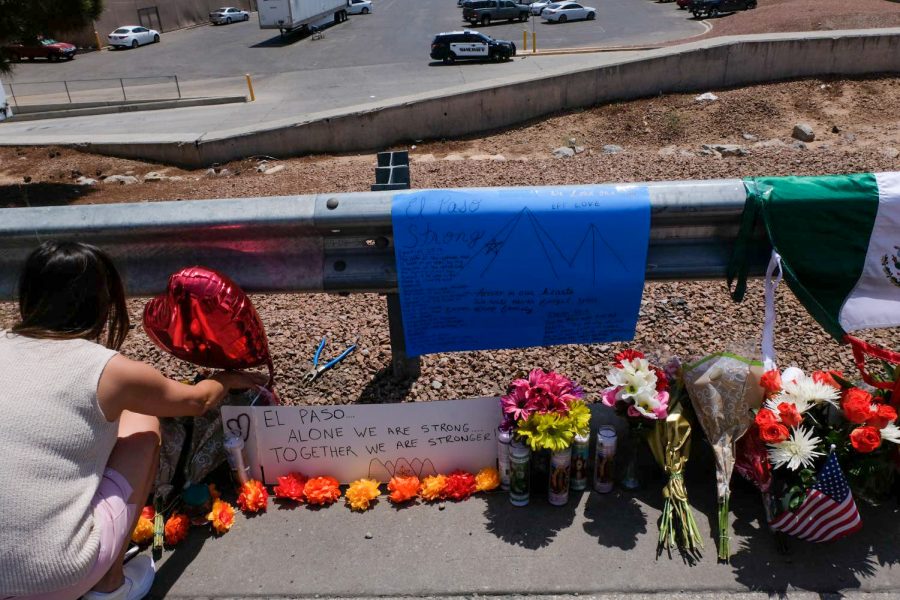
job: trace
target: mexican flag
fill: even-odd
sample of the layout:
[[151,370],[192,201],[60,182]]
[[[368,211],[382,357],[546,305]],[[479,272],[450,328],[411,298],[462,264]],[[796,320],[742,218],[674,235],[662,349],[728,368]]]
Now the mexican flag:
[[741,265],[752,242],[752,233],[760,220],[773,247],[781,256],[781,266],[786,280],[794,293],[816,320],[835,338],[842,341],[847,333],[862,329],[900,326],[900,173],[872,173],[843,176],[748,178],[744,182],[748,195],[741,231],[728,279],[738,278],[738,287],[733,294],[738,301],[743,294],[741,277],[746,277],[746,264]]

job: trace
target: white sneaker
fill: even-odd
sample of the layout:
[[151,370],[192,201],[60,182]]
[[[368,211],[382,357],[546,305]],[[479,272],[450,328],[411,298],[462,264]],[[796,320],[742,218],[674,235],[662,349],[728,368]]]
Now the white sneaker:
[[142,600],[149,592],[155,577],[155,565],[151,556],[145,554],[136,557],[124,565],[124,584],[117,589],[107,593],[91,591],[82,596],[82,600]]

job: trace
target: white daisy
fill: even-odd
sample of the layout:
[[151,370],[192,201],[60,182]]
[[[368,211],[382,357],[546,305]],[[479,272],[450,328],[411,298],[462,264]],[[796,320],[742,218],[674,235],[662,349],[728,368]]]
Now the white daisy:
[[785,465],[792,470],[796,470],[801,467],[811,467],[815,457],[825,455],[814,448],[822,441],[812,434],[812,430],[801,427],[792,428],[790,439],[777,444],[769,444],[768,455],[773,467],[778,468]]
[[782,402],[787,402],[795,405],[797,409],[801,414],[813,407],[825,402],[837,407],[839,395],[838,391],[831,386],[823,383],[816,382],[813,378],[801,373],[789,381],[783,381],[782,391],[777,395],[766,402],[767,407],[777,411],[777,405]]
[[900,444],[900,428],[895,423],[891,422],[880,430],[882,440],[888,441],[896,444]]

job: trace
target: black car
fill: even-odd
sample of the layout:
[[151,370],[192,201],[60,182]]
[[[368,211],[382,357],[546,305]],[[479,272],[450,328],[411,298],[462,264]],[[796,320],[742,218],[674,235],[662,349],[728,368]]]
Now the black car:
[[722,13],[728,13],[735,12],[740,10],[755,9],[757,5],[757,0],[693,0],[689,6],[689,10],[691,11],[695,18],[704,18],[715,17]]
[[456,59],[508,60],[516,54],[516,45],[509,41],[497,40],[491,37],[475,31],[466,30],[453,32],[440,33],[434,39],[431,46],[431,58],[435,60],[441,60],[446,63],[453,63]]

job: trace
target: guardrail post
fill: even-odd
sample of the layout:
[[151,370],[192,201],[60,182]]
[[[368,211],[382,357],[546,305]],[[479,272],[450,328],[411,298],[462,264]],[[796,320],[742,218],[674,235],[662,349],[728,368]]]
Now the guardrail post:
[[13,101],[14,106],[18,109],[18,105],[14,92],[13,84],[11,83],[10,83],[6,85],[10,86],[9,87],[10,95]]
[[[408,357],[406,353],[404,329],[400,301],[398,293],[386,293],[390,339],[392,354],[392,371],[395,378],[399,379],[416,378],[420,373],[420,361],[418,357]],[[376,183],[371,186],[372,191],[382,191],[404,189],[410,189],[409,165],[408,152],[381,152],[377,154]]]
[[182,98],[180,90],[180,86],[178,80],[177,75],[173,75],[176,87],[178,98],[178,100]]
[[121,78],[119,78],[120,84],[122,90],[123,96],[123,101],[127,101],[127,98],[124,86],[123,79]]
[[63,82],[64,84],[65,90],[67,94],[68,101],[71,105],[72,101],[71,96],[69,90],[67,83],[68,82],[64,80]]

